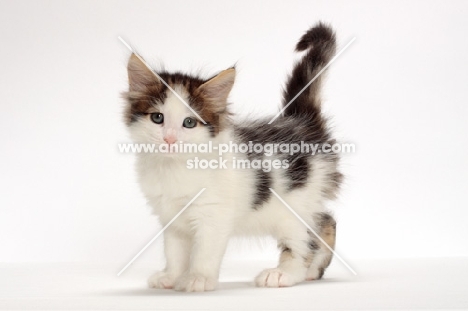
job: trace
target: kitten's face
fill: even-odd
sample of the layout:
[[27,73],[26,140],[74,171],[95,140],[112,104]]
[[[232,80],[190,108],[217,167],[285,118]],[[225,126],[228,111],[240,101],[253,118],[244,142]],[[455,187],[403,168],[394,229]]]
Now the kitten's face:
[[[189,143],[205,143],[217,136],[229,123],[229,115],[226,108],[228,96],[234,82],[235,72],[233,68],[225,70],[213,78],[205,80],[178,73],[174,74],[159,73],[159,75],[177,94],[176,96],[154,73],[150,71],[136,55],[132,54],[128,64],[129,90],[124,95],[127,100],[127,107],[125,115],[125,120],[129,128],[133,140],[138,143],[148,143],[157,145],[164,144],[176,144],[180,142]],[[178,96],[182,97],[183,103]]]
[[[192,143],[201,143],[206,142],[211,138],[210,125],[204,125],[187,106],[167,88],[160,97],[149,97],[144,99],[140,98],[138,104],[133,103],[133,111],[130,103],[130,110],[127,110],[127,118],[130,118],[129,127],[132,138],[135,142],[143,143],[162,144],[172,144],[181,142]],[[182,99],[189,104],[190,96],[184,88],[180,86],[174,86],[173,88]]]

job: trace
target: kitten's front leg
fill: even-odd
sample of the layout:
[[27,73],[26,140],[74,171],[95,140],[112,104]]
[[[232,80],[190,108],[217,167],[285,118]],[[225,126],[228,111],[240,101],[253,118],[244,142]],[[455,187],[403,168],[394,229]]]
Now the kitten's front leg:
[[164,248],[166,259],[166,267],[163,271],[159,271],[152,275],[148,280],[149,287],[154,288],[164,288],[168,289],[174,287],[175,280],[187,270],[189,265],[191,242],[190,238],[176,231],[169,227],[164,233]]
[[196,232],[193,238],[193,244],[189,270],[176,281],[175,289],[181,291],[193,292],[208,291],[214,290],[217,286],[221,262],[224,254],[229,237],[229,233],[228,226],[219,221],[217,224],[204,222],[196,225]]

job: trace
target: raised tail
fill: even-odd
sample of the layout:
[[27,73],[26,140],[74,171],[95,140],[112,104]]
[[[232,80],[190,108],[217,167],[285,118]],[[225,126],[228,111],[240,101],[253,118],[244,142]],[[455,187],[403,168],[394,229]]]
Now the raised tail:
[[[283,96],[284,100],[283,107],[288,105],[284,111],[285,116],[310,114],[320,112],[321,101],[320,94],[322,82],[324,77],[323,73],[316,77],[330,61],[336,53],[336,41],[335,34],[331,28],[320,22],[305,33],[297,44],[296,51],[307,51],[303,58],[296,64],[286,84]],[[309,82],[315,78],[315,80],[295,99],[294,99]],[[293,98],[294,102],[290,103]]]

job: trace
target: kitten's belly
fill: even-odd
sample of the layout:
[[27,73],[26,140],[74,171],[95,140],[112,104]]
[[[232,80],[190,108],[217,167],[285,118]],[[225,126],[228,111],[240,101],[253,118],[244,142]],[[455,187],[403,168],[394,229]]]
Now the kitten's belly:
[[[289,226],[298,226],[307,230],[307,227],[296,217],[292,211],[279,200],[272,195],[267,202],[255,209],[250,206],[247,213],[240,220],[234,228],[234,235],[239,236],[263,236],[267,235],[276,236],[281,236],[283,230]],[[325,207],[321,202],[321,194],[320,190],[312,185],[293,191],[280,192],[280,195],[285,202],[287,202],[291,209],[300,216],[300,218],[310,225],[314,227],[313,214],[325,211]]]
[[[159,216],[162,224],[166,224],[205,187],[206,189],[180,216],[173,226],[180,226],[180,230],[189,231],[193,220],[202,219],[214,220],[222,227],[231,227],[233,235],[275,235],[283,229],[285,223],[306,228],[283,203],[270,193],[266,202],[260,206],[252,206],[257,189],[255,185],[255,171],[243,170],[232,171],[228,170],[189,170],[184,166],[149,166],[147,161],[145,166],[139,167],[139,176],[140,186],[155,214]],[[305,187],[291,191],[284,186],[286,183],[281,181],[281,176],[273,175],[272,187],[291,207],[302,219],[311,224],[313,214],[322,211],[324,207],[321,203],[323,196],[323,181],[326,177],[327,170],[316,170]]]

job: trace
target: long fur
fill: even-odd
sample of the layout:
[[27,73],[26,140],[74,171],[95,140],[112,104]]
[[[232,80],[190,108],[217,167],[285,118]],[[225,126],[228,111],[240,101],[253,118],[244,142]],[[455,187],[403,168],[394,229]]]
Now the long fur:
[[[343,177],[338,170],[338,154],[330,153],[312,154],[308,153],[286,154],[278,152],[270,156],[263,154],[234,152],[222,155],[225,159],[248,160],[281,160],[290,164],[285,168],[269,170],[232,168],[202,169],[187,168],[187,163],[196,156],[200,159],[217,160],[219,155],[215,152],[194,154],[170,153],[138,153],[137,158],[137,173],[143,193],[164,226],[203,188],[207,189],[164,233],[165,251],[167,262],[166,268],[150,277],[149,286],[159,288],[172,288],[185,291],[199,291],[212,290],[216,287],[220,266],[229,238],[233,236],[272,236],[277,239],[281,254],[278,267],[262,271],[255,280],[255,285],[263,287],[285,287],[307,280],[320,279],[331,260],[332,254],[268,189],[273,188],[322,238],[330,247],[334,247],[336,223],[324,206],[325,200],[335,198]],[[214,146],[231,143],[308,143],[321,144],[334,142],[321,111],[320,89],[322,78],[318,79],[284,111],[284,115],[268,126],[269,118],[238,123],[232,121],[226,99],[234,83],[235,69],[230,68],[207,80],[178,73],[158,73],[207,123],[199,121],[195,128],[185,128],[181,125],[186,117],[194,117],[193,113],[132,54],[128,64],[129,90],[124,95],[127,101],[125,120],[134,142],[162,145],[169,139],[199,144],[211,141]],[[335,53],[335,35],[329,27],[320,23],[301,37],[296,49],[305,53],[301,61],[296,64],[286,84],[284,95],[284,104],[288,103],[326,64]],[[163,113],[164,124],[156,124],[150,120],[153,113]]]

